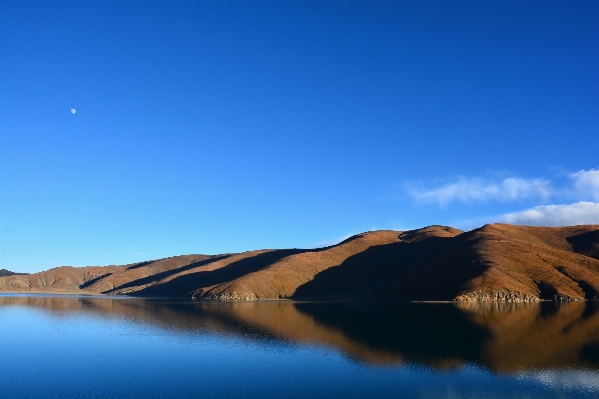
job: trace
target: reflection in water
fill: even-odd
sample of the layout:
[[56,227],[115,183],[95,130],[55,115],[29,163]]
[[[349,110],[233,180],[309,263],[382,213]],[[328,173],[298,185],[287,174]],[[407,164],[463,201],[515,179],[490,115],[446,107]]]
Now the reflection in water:
[[26,306],[47,310],[58,316],[76,313],[92,314],[99,317],[126,319],[169,330],[194,331],[241,337],[245,339],[304,343],[331,348],[358,362],[371,365],[388,366],[419,364],[435,370],[454,369],[469,364],[476,364],[496,373],[525,375],[533,370],[562,369],[586,369],[594,373],[599,367],[599,308],[597,303],[590,302],[514,304],[482,303],[435,304],[386,302],[378,303],[359,303],[351,302],[327,303],[274,301],[270,302],[190,302],[128,298],[89,297],[15,296],[0,296],[0,306]]
[[597,302],[569,302],[563,303],[546,302],[530,306],[483,306],[476,304],[462,307],[471,322],[482,326],[491,333],[491,338],[485,343],[482,364],[496,371],[512,372],[517,370],[564,367],[578,367],[599,368],[599,308]]

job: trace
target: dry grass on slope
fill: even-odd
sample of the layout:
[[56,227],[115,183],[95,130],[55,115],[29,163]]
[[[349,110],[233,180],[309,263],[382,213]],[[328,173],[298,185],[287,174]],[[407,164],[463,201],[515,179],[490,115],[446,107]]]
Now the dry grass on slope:
[[[475,253],[487,262],[488,267],[483,273],[465,284],[460,294],[465,295],[471,292],[491,292],[499,290],[512,290],[538,299],[594,299],[599,291],[599,260],[581,253],[593,254],[599,244],[599,240],[589,241],[586,237],[599,237],[599,226],[594,225],[566,227],[532,227],[497,224],[484,226],[474,234],[481,239]],[[580,237],[584,237],[584,245],[580,245]]]

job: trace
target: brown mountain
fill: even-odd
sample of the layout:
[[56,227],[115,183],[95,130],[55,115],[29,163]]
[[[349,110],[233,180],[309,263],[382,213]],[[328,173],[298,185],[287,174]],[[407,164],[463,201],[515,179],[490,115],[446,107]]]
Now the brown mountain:
[[72,268],[61,267],[30,275],[0,277],[0,291],[85,293],[119,295],[190,297],[205,299],[404,299],[408,300],[519,301],[596,299],[599,291],[599,225],[563,227],[534,227],[493,224],[466,233],[450,227],[433,226],[411,231],[376,231],[359,234],[331,247],[312,249],[259,250],[236,254],[214,255],[186,255],[122,266]]

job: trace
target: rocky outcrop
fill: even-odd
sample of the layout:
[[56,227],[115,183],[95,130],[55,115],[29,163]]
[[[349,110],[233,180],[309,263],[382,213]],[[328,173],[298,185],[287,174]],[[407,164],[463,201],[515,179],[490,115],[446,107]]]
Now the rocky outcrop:
[[555,294],[553,300],[557,302],[564,302],[581,301],[585,299],[580,297],[576,298],[572,297],[568,295],[562,294]]
[[233,300],[250,301],[259,299],[254,295],[249,295],[236,293],[224,292],[225,293],[212,294],[208,293],[197,296],[192,295],[191,299],[214,300],[228,301]]
[[541,300],[537,297],[536,297],[507,289],[490,291],[478,290],[460,295],[454,298],[454,301],[461,302],[514,302],[518,303],[527,302],[537,302]]

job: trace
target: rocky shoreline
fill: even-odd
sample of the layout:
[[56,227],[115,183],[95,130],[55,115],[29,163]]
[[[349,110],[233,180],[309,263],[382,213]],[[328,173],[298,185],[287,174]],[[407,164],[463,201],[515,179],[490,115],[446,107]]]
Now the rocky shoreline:
[[478,290],[457,296],[453,301],[462,302],[538,302],[542,299],[529,295],[523,294],[523,293],[511,290],[497,290],[491,291]]

